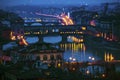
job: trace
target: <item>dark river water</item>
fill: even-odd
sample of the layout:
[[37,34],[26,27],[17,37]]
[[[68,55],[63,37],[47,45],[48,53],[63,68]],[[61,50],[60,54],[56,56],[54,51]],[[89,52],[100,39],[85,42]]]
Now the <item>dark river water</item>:
[[[70,60],[74,59],[74,61],[79,61],[77,62],[86,61],[103,60],[109,60],[113,59],[118,60],[120,59],[120,50],[117,49],[116,51],[116,49],[108,48],[107,49],[102,46],[100,46],[92,45],[92,44],[88,46],[88,44],[87,46],[84,42],[82,43],[76,43],[74,42],[70,39],[68,39],[68,42],[64,43],[57,43],[59,42],[63,39],[62,38],[61,36],[52,36],[48,37],[44,37],[44,42],[49,43],[53,43],[56,47],[64,50],[65,51],[64,54],[64,58],[66,61],[70,61]],[[29,38],[31,37],[27,38],[27,41],[31,43],[33,43],[39,40],[38,39],[37,37],[31,38]],[[34,42],[31,42],[32,41]]]

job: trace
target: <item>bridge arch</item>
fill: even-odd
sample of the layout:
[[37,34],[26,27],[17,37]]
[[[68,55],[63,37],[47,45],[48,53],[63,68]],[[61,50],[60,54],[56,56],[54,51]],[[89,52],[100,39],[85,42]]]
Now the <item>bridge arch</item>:
[[36,22],[37,23],[32,23],[31,26],[42,26],[43,24]]
[[24,26],[28,26],[28,24],[24,23]]

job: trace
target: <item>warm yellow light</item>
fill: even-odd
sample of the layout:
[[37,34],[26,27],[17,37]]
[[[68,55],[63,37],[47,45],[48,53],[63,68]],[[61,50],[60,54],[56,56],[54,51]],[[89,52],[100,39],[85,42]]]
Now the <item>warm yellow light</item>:
[[23,38],[23,36],[20,36],[20,38]]
[[27,46],[28,44],[24,38],[22,40],[25,45]]
[[13,36],[13,32],[11,30],[10,35],[11,40],[16,40],[16,38],[17,37]]
[[71,69],[74,71],[75,69],[76,68]]
[[110,60],[111,62],[114,58],[111,53],[110,55]]
[[80,42],[83,42],[85,40],[81,39],[80,38]]
[[106,55],[107,60],[108,62],[110,58],[109,53]]
[[37,19],[36,22],[41,22],[41,20],[39,19]]
[[58,63],[58,67],[61,67],[61,65],[62,64]]
[[87,69],[86,74],[89,74],[91,72],[88,70]]
[[110,59],[113,60],[115,58],[113,57]]
[[86,30],[86,27],[84,26],[82,26],[82,30]]
[[66,19],[64,18],[62,18],[63,21],[65,25],[68,25],[68,23]]
[[106,61],[107,61],[106,54],[105,52],[104,59]]
[[16,38],[17,37],[13,36],[12,35],[11,40],[16,40]]
[[80,32],[80,34],[83,34],[83,32]]
[[100,37],[100,36],[99,32],[97,35],[96,33],[96,37]]
[[37,32],[37,34],[40,34],[40,32]]
[[70,18],[64,14],[61,14],[61,17],[58,18],[62,19],[63,22],[62,25],[73,25],[74,24],[71,18]]
[[102,77],[105,77],[105,74],[102,74]]

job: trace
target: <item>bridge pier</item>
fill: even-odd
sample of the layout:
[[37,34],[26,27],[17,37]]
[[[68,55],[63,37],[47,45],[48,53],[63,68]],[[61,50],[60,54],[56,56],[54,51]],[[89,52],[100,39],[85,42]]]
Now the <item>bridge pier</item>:
[[64,43],[69,42],[67,40],[67,36],[66,35],[62,35],[62,42]]
[[39,43],[43,43],[44,41],[43,40],[43,36],[41,34],[39,37]]

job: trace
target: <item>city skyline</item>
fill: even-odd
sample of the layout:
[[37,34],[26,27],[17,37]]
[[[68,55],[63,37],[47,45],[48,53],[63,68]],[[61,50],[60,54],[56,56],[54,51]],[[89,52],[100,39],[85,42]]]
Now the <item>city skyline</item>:
[[112,3],[110,2],[116,2],[120,0],[91,0],[93,1],[89,0],[67,0],[66,2],[63,0],[43,0],[45,1],[41,0],[0,0],[0,7],[12,6],[21,5],[76,5],[83,4],[90,5],[103,3],[108,2]]

